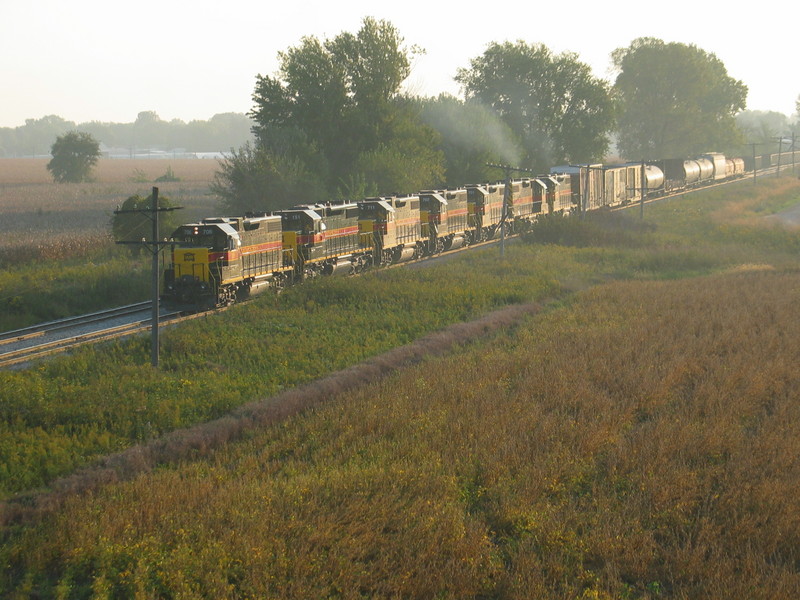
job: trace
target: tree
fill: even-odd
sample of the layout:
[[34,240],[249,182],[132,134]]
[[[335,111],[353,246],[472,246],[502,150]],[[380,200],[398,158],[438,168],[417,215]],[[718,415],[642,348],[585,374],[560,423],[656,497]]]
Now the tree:
[[747,88],[743,83],[730,77],[723,63],[714,55],[695,46],[678,43],[666,43],[656,38],[638,38],[627,48],[619,48],[612,53],[613,64],[619,70],[614,88],[620,103],[619,124],[619,146],[623,154],[631,158],[663,158],[688,156],[711,150],[721,150],[740,145],[741,138],[733,116],[745,107]]
[[[332,196],[369,188],[381,193],[391,193],[395,184],[420,188],[439,183],[442,175],[442,156],[435,151],[425,153],[418,142],[436,135],[419,117],[400,94],[400,86],[410,72],[409,55],[397,30],[389,22],[366,18],[357,34],[343,33],[330,40],[321,41],[315,37],[304,37],[299,45],[279,54],[281,65],[276,77],[258,75],[250,115],[256,123],[254,130],[258,147],[267,149],[267,154],[285,161],[291,157],[300,161],[308,172],[315,174]],[[410,170],[404,178],[396,168],[400,153]],[[281,150],[276,151],[276,138]]]
[[254,146],[248,143],[225,159],[220,161],[220,169],[215,176],[210,189],[219,196],[224,210],[230,214],[241,215],[250,212],[259,212],[279,210],[300,203],[314,203],[325,199],[324,189],[306,169],[304,162],[299,158],[274,152],[264,146]]
[[612,128],[614,117],[613,104],[607,83],[592,76],[590,68],[579,61],[573,52],[554,55],[545,45],[520,42],[491,43],[483,55],[472,60],[469,69],[459,69],[456,79],[463,87],[467,100],[476,100],[493,109],[516,135],[526,153],[521,158],[523,165],[544,169],[558,162],[584,161],[602,158],[609,146],[608,135]]
[[62,135],[77,128],[75,123],[64,119],[56,115],[49,115],[38,119],[26,119],[24,126],[16,128],[17,134],[17,153],[22,154],[36,155],[46,153],[58,136]]
[[[152,194],[146,197],[135,195],[127,198],[119,208],[124,211],[142,211],[140,212],[126,212],[116,213],[112,216],[111,223],[112,234],[115,240],[122,241],[150,240],[152,236],[152,222],[148,215],[152,207],[153,200]],[[176,212],[159,212],[159,239],[168,238],[180,224]],[[158,202],[158,208],[171,208],[175,206],[166,196],[159,195]],[[135,245],[130,245],[131,252],[136,255],[141,253],[143,246]]]
[[421,124],[418,115],[419,108],[409,101],[403,106],[394,107],[391,117],[385,125],[387,130],[386,141],[374,149],[361,153],[356,164],[356,172],[362,174],[367,185],[367,195],[390,194],[409,194],[425,188],[439,187],[445,181],[444,158],[439,146],[441,137],[433,128]]
[[51,153],[53,157],[49,162],[47,167],[56,182],[80,182],[88,180],[92,167],[96,164],[100,154],[99,149],[99,144],[89,133],[73,131],[58,137],[52,146]]
[[774,111],[743,111],[735,116],[736,124],[741,131],[746,144],[756,144],[760,151],[769,152],[776,144],[776,138],[790,130],[788,116]]

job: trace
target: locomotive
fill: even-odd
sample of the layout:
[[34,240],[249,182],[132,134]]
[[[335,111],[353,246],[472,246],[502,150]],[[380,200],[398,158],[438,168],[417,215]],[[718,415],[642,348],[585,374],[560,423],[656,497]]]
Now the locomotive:
[[171,307],[186,310],[199,310],[231,304],[262,288],[277,288],[320,275],[355,274],[367,268],[400,263],[489,240],[501,234],[524,233],[540,215],[592,210],[629,204],[643,198],[687,189],[745,175],[746,162],[740,158],[729,158],[720,153],[709,153],[693,158],[607,165],[590,164],[553,167],[548,174],[489,184],[471,184],[462,188],[422,191],[415,195],[368,198],[360,201],[301,204],[274,213],[241,217],[214,217],[180,226],[172,235],[173,245],[165,271],[162,300]]

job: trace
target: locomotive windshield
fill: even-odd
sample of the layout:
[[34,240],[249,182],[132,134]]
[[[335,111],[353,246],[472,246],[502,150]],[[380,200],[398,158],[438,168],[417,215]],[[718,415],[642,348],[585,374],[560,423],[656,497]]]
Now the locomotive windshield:
[[175,241],[182,247],[197,247],[221,250],[227,248],[227,237],[225,233],[216,227],[200,226],[184,226],[178,230],[174,236]]

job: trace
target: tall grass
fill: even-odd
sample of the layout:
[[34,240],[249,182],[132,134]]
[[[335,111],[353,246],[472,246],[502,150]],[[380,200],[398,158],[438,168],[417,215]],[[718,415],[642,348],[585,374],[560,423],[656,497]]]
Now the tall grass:
[[795,563],[800,542],[797,448],[800,421],[794,365],[800,356],[800,325],[794,317],[800,280],[797,273],[749,272],[685,281],[614,283],[581,294],[569,306],[539,315],[508,335],[485,339],[460,352],[404,370],[382,382],[328,397],[325,404],[214,451],[200,461],[186,456],[176,468],[157,470],[71,498],[37,524],[6,538],[2,585],[19,594],[60,594],[64,597],[192,597],[625,598],[792,598],[800,592]]
[[[3,449],[0,453],[0,496],[43,484],[75,467],[75,453],[83,454],[83,460],[159,436],[173,430],[218,417],[247,402],[311,380],[417,338],[452,323],[472,319],[493,308],[558,294],[560,285],[532,262],[520,263],[513,278],[501,273],[456,268],[453,262],[417,271],[401,269],[371,273],[361,278],[328,279],[289,289],[278,297],[268,295],[215,316],[199,319],[162,333],[161,370],[153,371],[149,365],[149,341],[147,337],[84,349],[25,371],[0,372],[3,401],[0,405],[0,423],[5,424]],[[38,444],[43,447],[63,447],[63,451],[42,453],[28,447]],[[479,257],[465,257],[462,267]],[[519,249],[534,257],[534,249]],[[86,439],[97,440],[94,449]]]

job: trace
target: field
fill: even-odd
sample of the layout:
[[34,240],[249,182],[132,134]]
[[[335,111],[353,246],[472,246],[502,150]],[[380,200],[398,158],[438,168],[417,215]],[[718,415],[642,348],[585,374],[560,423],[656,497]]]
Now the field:
[[[139,301],[147,295],[147,267],[142,260],[132,261],[127,250],[116,247],[110,235],[110,220],[115,209],[128,197],[136,194],[147,196],[156,185],[161,195],[184,207],[179,213],[181,220],[187,221],[217,213],[216,199],[208,190],[218,164],[216,160],[100,160],[93,172],[94,182],[77,184],[55,184],[46,169],[47,159],[0,159],[0,265],[0,310],[0,330],[12,329],[43,321],[113,305],[125,304],[127,296]],[[154,184],[155,179],[165,174],[169,166],[179,181]]]
[[[215,199],[207,190],[219,163],[215,160],[147,160],[101,159],[93,171],[94,182],[77,184],[55,184],[46,168],[47,159],[0,159],[0,210],[4,216],[0,228],[3,247],[65,242],[68,237],[101,235],[107,233],[109,220],[113,210],[132,194],[149,195],[153,186],[158,185],[161,194],[187,207],[186,215],[191,218],[212,211]],[[180,181],[154,184],[155,179],[165,174],[169,166]]]
[[644,221],[633,211],[543,222],[523,243],[509,244],[502,259],[495,249],[472,251],[423,269],[380,270],[358,278],[324,279],[164,332],[161,371],[151,370],[146,339],[85,350],[0,378],[0,596],[59,598],[795,598],[800,596],[800,508],[797,440],[800,428],[796,366],[800,358],[798,234],[762,218],[800,202],[800,182],[788,177],[739,184],[646,207]]

